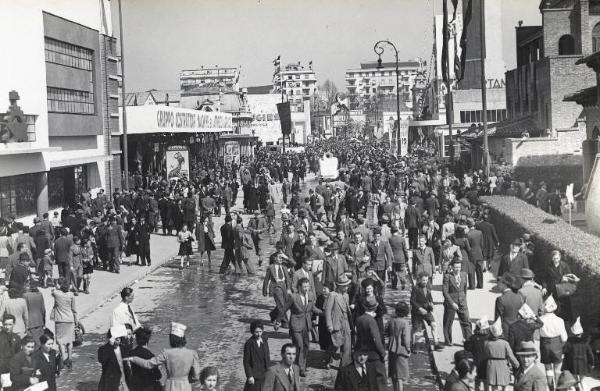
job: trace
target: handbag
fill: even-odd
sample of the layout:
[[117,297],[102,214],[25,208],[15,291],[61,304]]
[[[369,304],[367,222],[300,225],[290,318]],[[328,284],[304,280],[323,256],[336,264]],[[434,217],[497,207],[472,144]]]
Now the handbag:
[[571,296],[575,293],[577,288],[577,284],[572,282],[563,282],[555,285],[558,298],[562,298]]
[[76,346],[81,346],[83,343],[83,337],[85,333],[85,330],[83,325],[79,322],[78,321],[75,325],[74,330],[74,335],[73,346],[78,347]]

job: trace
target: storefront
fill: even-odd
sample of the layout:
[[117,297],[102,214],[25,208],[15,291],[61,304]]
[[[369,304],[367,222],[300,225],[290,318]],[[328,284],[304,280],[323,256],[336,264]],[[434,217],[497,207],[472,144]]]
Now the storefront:
[[166,157],[170,147],[177,146],[184,146],[189,152],[189,161],[191,171],[199,163],[218,159],[220,155],[219,134],[225,132],[231,132],[233,128],[232,121],[232,115],[228,113],[202,111],[166,106],[149,105],[145,106],[127,106],[128,147],[130,172],[139,172],[145,175],[152,173],[164,174],[168,170]]

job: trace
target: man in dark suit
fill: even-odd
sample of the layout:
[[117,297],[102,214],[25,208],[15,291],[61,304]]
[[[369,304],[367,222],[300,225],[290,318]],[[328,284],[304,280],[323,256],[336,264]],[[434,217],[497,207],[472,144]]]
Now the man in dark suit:
[[545,374],[542,371],[536,364],[537,352],[534,342],[530,341],[522,341],[516,353],[521,365],[515,377],[516,378],[514,386],[514,391],[545,391],[548,386]]
[[57,370],[56,355],[56,351],[53,347],[54,342],[52,338],[45,334],[42,334],[39,339],[40,347],[38,350],[33,353],[31,357],[32,365],[35,371],[39,371],[40,375],[38,378],[40,382],[46,381],[48,385],[48,391],[56,391],[56,376]]
[[484,261],[487,265],[484,264],[484,270],[490,270],[490,263],[494,255],[495,249],[499,246],[499,242],[495,228],[488,220],[490,218],[486,215],[483,215],[483,220],[479,222],[476,226],[483,234],[483,251]]
[[291,315],[290,320],[290,332],[292,340],[298,349],[296,362],[300,369],[300,376],[306,377],[306,361],[310,345],[310,333],[312,329],[312,314],[321,315],[322,311],[315,306],[315,302],[310,293],[311,289],[309,279],[304,277],[298,281],[297,286],[298,292],[291,295],[289,302],[289,307]]
[[452,271],[445,274],[443,278],[444,313],[443,318],[443,330],[446,346],[452,346],[452,327],[456,313],[458,315],[460,324],[464,340],[466,341],[471,337],[472,333],[467,302],[467,283],[468,277],[466,273],[461,272],[462,266],[461,261],[455,260],[452,265]]
[[247,380],[245,390],[261,390],[264,382],[266,372],[270,364],[270,354],[267,336],[263,336],[264,326],[260,320],[256,320],[251,323],[250,328],[252,336],[246,342],[244,346],[243,361],[244,369]]
[[21,340],[19,336],[12,331],[16,320],[14,315],[5,313],[2,318],[2,327],[0,330],[0,373],[5,373],[9,372],[9,365],[13,356],[19,352]]
[[381,389],[385,389],[385,367],[384,360],[386,352],[382,342],[381,335],[375,317],[375,312],[379,304],[374,297],[368,297],[364,305],[365,309],[365,313],[357,318],[356,323],[356,350],[368,351],[368,362],[373,364],[377,375],[377,381]]
[[420,272],[416,279],[415,284],[411,292],[410,302],[411,306],[412,334],[412,340],[411,344],[413,347],[416,343],[416,335],[423,327],[423,320],[432,328],[433,339],[436,350],[440,350],[443,348],[439,342],[438,329],[438,324],[435,319],[433,311],[434,309],[434,305],[431,290],[429,283],[429,275],[425,272]]
[[393,253],[388,241],[381,239],[381,230],[377,227],[374,232],[374,242],[372,243],[371,258],[371,265],[381,280],[386,282],[387,278],[386,274],[386,270],[391,270],[391,265],[394,260]]
[[411,249],[416,249],[418,245],[418,239],[419,227],[421,218],[421,214],[417,208],[415,207],[416,203],[414,199],[415,198],[411,198],[409,205],[406,210],[404,219],[405,225],[408,231],[409,243]]
[[55,260],[59,270],[59,277],[65,277],[69,275],[69,267],[71,260],[71,247],[73,244],[72,238],[66,234],[66,229],[61,229],[61,236],[55,240],[54,247]]
[[292,281],[287,269],[283,264],[283,258],[278,255],[275,259],[275,263],[271,264],[267,269],[263,283],[263,296],[271,295],[274,299],[276,308],[270,312],[271,320],[274,324],[274,329],[277,331],[280,325],[286,327],[287,321],[286,317],[287,297],[291,293]]
[[469,231],[467,233],[467,237],[471,250],[469,261],[473,263],[475,267],[476,281],[476,287],[479,289],[483,288],[483,263],[484,259],[483,252],[483,234],[480,230],[475,227],[475,223],[473,219],[470,218],[466,221],[469,227]]
[[111,218],[106,230],[105,237],[105,242],[107,250],[107,255],[109,271],[114,272],[118,274],[120,269],[120,253],[123,248],[124,238],[122,231],[120,227],[114,218]]
[[510,250],[509,254],[503,255],[501,259],[500,264],[498,271],[498,278],[501,278],[505,273],[509,273],[516,276],[520,275],[522,269],[529,269],[529,263],[526,255],[521,252],[521,241],[517,239],[510,244]]
[[25,336],[21,341],[21,350],[11,358],[9,366],[10,368],[10,378],[13,384],[10,389],[19,391],[25,389],[39,381],[31,362],[31,356],[34,351],[35,345],[33,339],[29,336]]
[[235,232],[232,226],[232,218],[229,214],[225,216],[225,224],[220,228],[222,241],[220,246],[225,250],[223,260],[220,269],[219,273],[224,274],[229,273],[230,269],[230,263],[235,262],[235,256],[234,252],[235,244]]
[[140,215],[140,220],[135,229],[136,233],[136,237],[138,241],[138,249],[142,266],[151,266],[150,247],[150,236],[153,229],[146,221],[146,217],[144,215]]
[[262,391],[299,391],[300,389],[299,367],[295,363],[297,348],[291,343],[285,343],[281,349],[281,355],[282,359],[280,363],[269,368],[266,373]]
[[378,391],[377,373],[374,364],[368,362],[368,352],[364,350],[355,350],[353,354],[354,362],[340,369],[335,381],[335,391]]

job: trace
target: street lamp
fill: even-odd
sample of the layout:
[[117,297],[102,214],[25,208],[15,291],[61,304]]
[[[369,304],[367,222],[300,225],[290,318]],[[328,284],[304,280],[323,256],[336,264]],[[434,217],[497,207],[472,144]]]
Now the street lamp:
[[396,82],[396,100],[397,122],[397,130],[398,134],[397,139],[397,156],[401,156],[401,149],[400,126],[400,106],[399,102],[400,98],[399,91],[399,68],[398,51],[394,44],[388,40],[381,40],[376,42],[374,46],[374,51],[378,56],[378,64],[377,69],[383,68],[381,56],[385,50],[384,45],[386,44],[394,50],[395,54],[395,60]]

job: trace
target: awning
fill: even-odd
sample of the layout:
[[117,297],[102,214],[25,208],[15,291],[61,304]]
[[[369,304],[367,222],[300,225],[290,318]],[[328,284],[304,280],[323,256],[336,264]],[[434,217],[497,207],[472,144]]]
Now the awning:
[[92,163],[108,161],[112,160],[112,156],[100,155],[93,156],[84,156],[53,160],[50,157],[50,169],[55,168],[75,166]]

